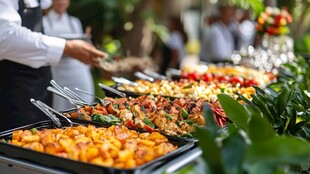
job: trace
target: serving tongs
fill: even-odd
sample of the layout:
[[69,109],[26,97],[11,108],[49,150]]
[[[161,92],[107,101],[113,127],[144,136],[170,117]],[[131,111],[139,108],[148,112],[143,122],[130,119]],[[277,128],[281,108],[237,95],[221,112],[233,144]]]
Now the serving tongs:
[[110,87],[105,85],[101,83],[98,83],[98,86],[104,90],[111,93],[115,94],[121,97],[126,97],[126,94]]
[[113,81],[120,84],[124,84],[134,86],[139,86],[138,83],[134,82],[131,81],[125,78],[121,77],[114,77],[113,75],[112,79]]
[[74,92],[68,88],[66,87],[63,88],[58,85],[54,80],[51,80],[50,83],[53,86],[49,86],[48,85],[47,90],[66,99],[73,105],[77,108],[78,106],[91,105],[91,104],[86,102],[79,96]]
[[58,85],[54,80],[50,80],[52,81],[50,82],[52,86],[48,86],[47,89],[49,91],[66,99],[74,106],[77,111],[78,115],[78,118],[81,119],[85,120],[89,120],[91,119],[90,116],[86,115],[87,114],[82,113],[80,109],[84,106],[89,106],[92,108],[93,108],[92,104],[86,102],[74,92],[69,89],[70,88],[65,87],[63,88]]
[[143,71],[143,73],[155,79],[166,80],[167,80],[167,77],[163,75],[157,73],[146,69],[146,70]]
[[133,74],[138,78],[142,80],[144,80],[152,82],[154,81],[154,78],[147,75],[141,72],[138,71]]
[[40,110],[52,120],[54,124],[58,127],[62,127],[62,125],[59,119],[56,115],[60,116],[61,117],[66,120],[69,124],[71,126],[72,126],[75,124],[65,116],[59,112],[52,108],[47,105],[39,100],[35,100],[32,98],[31,97],[30,102]]
[[103,99],[102,98],[95,95],[89,93],[85,91],[78,88],[75,88],[75,90],[84,94],[92,96],[98,99],[102,105],[103,106],[108,103],[112,103],[111,102]]

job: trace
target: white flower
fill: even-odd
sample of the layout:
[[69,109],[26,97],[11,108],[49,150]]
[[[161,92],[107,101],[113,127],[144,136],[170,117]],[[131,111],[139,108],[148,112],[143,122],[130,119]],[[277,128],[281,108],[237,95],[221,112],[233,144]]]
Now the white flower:
[[281,13],[280,9],[276,8],[274,8],[273,14],[275,15],[279,15]]
[[269,6],[268,7],[267,6],[265,10],[268,14],[272,14],[273,12],[273,8]]

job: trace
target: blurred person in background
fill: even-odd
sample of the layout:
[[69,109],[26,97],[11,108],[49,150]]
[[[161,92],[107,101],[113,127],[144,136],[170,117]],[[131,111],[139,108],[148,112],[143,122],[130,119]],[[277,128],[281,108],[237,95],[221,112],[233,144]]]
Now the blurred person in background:
[[243,15],[240,21],[239,27],[240,33],[240,49],[247,49],[249,45],[254,45],[254,40],[256,31],[255,26],[255,20],[254,22],[251,18],[251,10],[248,9],[243,11]]
[[217,22],[218,18],[218,10],[214,5],[207,10],[203,16],[203,29],[201,45],[200,54],[199,54],[201,62],[202,61],[207,61],[207,53],[208,55],[210,51],[206,49],[211,48],[207,46],[209,38],[211,37],[211,34],[210,29],[212,25],[216,22]]
[[42,7],[46,8],[52,3],[47,0],[0,0],[0,67],[1,71],[0,76],[0,131],[6,130],[48,119],[44,114],[32,105],[30,98],[39,100],[51,106],[52,102],[52,95],[46,89],[51,79],[51,75],[50,66],[57,65],[62,55],[73,57],[84,63],[90,64],[94,66],[99,66],[98,58],[104,58],[108,56],[90,44],[84,41],[78,40],[69,40],[43,35],[42,18]]
[[[67,10],[70,5],[70,0],[53,0],[52,7],[47,14],[43,18],[43,25],[45,34],[52,36],[64,38],[75,39],[87,39],[87,37],[90,37],[90,31],[84,35],[82,26],[80,21],[78,18],[68,15]],[[67,56],[63,56],[60,60],[58,65],[52,67],[52,76],[55,81],[61,86],[65,86],[71,89],[78,88],[86,91],[94,95],[94,86],[90,66],[83,63],[73,58]],[[73,105],[67,100],[61,97],[54,94],[53,97],[53,108],[60,111],[64,111],[73,108]],[[87,102],[94,102],[94,97],[80,93],[78,94]]]
[[233,36],[230,30],[229,31],[229,27],[234,10],[232,6],[220,4],[217,6],[218,10],[219,18],[217,22],[213,24],[210,28],[210,36],[207,40],[206,43],[206,58],[207,62],[209,62],[216,63],[229,61],[232,54],[235,48],[235,45]]
[[174,68],[178,69],[180,65],[180,63],[185,56],[186,55],[185,50],[185,46],[184,46],[188,39],[187,35],[184,29],[183,23],[181,21],[179,17],[170,17],[168,20],[168,29],[170,33],[170,37],[164,45],[163,52],[163,62],[160,71],[161,74],[165,74],[166,70],[169,68]]
[[228,28],[232,35],[234,43],[234,50],[238,50],[240,49],[241,39],[241,33],[239,29],[240,20],[242,20],[239,18],[242,18],[242,13],[240,16],[239,8],[237,11],[236,7],[232,6],[230,6],[231,14],[230,21],[228,25]]

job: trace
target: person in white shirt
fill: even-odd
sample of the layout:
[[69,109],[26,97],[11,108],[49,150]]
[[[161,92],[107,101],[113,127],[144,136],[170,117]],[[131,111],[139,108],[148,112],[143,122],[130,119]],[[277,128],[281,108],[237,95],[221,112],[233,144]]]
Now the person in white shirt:
[[51,106],[51,95],[46,89],[51,78],[51,74],[49,66],[57,65],[62,55],[73,57],[85,63],[90,64],[95,66],[99,66],[98,58],[103,58],[107,57],[106,53],[101,52],[87,42],[79,40],[68,40],[47,36],[42,34],[42,17],[41,4],[51,4],[46,0],[0,0],[0,91],[0,131],[48,119],[28,101],[32,98],[40,100]]
[[230,23],[230,19],[233,13],[233,10],[231,6],[218,5],[219,16],[219,20],[210,27],[210,32],[206,42],[206,58],[207,62],[211,62],[215,63],[228,61],[234,50],[235,46],[233,37],[228,27]]
[[248,49],[249,46],[254,45],[254,39],[256,30],[255,29],[255,23],[251,18],[251,10],[244,10],[243,16],[240,23],[239,28],[241,34],[240,36],[241,42],[240,44],[242,49]]
[[[70,0],[53,0],[52,8],[43,18],[43,26],[45,34],[58,37],[66,38],[70,37],[75,38],[87,39],[83,33],[83,29],[80,21],[78,18],[68,15],[67,10],[70,4]],[[60,61],[58,65],[52,67],[52,76],[55,81],[61,86],[65,86],[71,89],[77,88],[82,89],[89,92],[89,93],[94,94],[94,88],[92,76],[89,66],[77,60],[67,56],[63,56]],[[53,95],[53,108],[60,111],[64,111],[73,108],[72,104],[67,100],[60,97],[56,95]],[[93,102],[94,100],[93,96],[83,94],[79,94],[85,101],[89,102]]]
[[201,47],[199,56],[201,61],[207,61],[207,54],[209,54],[207,51],[207,45],[209,41],[209,36],[210,38],[212,34],[210,31],[211,26],[216,22],[218,21],[218,16],[219,16],[217,7],[213,6],[209,8],[204,15],[203,19],[204,25],[203,30],[201,43]]

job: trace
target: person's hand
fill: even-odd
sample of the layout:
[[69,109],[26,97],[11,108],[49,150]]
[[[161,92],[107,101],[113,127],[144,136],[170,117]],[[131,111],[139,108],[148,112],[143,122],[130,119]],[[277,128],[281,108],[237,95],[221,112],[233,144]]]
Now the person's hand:
[[67,40],[66,43],[64,51],[64,55],[75,58],[79,60],[84,63],[92,65],[98,67],[100,66],[100,59],[102,58],[106,58],[107,56],[107,54],[99,50],[98,50],[92,45],[84,41],[80,40]]

